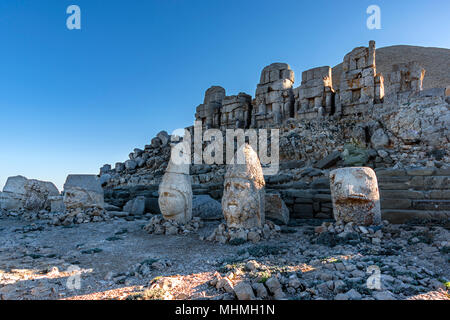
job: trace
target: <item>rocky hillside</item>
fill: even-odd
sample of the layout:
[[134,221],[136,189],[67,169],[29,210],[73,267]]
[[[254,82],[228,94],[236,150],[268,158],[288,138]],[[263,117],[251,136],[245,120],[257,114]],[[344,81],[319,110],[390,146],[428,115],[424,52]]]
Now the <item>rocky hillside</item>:
[[[380,48],[376,50],[376,65],[377,73],[381,72],[385,75],[392,71],[392,65],[400,63],[405,63],[411,61],[416,61],[427,71],[423,83],[423,88],[425,89],[439,87],[445,87],[450,86],[450,49],[430,47],[426,47],[402,45],[398,45],[396,46],[392,46]],[[339,84],[342,70],[342,63],[333,68],[333,87],[337,88]]]

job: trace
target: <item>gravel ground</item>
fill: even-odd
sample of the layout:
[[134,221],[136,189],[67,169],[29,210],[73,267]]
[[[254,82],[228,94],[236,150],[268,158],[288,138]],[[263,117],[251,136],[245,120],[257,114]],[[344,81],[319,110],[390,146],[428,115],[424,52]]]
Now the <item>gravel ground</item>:
[[122,219],[64,227],[50,225],[43,221],[28,222],[16,217],[1,217],[0,222],[0,299],[38,300],[45,299],[286,299],[316,300],[320,299],[363,300],[386,299],[406,299],[449,300],[449,232],[446,226],[385,225],[379,233],[373,230],[366,234],[346,231],[345,238],[333,224],[320,227],[317,221],[295,221],[288,227],[283,227],[278,239],[257,243],[246,243],[238,245],[222,244],[201,240],[212,232],[219,222],[209,222],[196,233],[185,235],[150,235],[142,229],[149,219],[126,221]]

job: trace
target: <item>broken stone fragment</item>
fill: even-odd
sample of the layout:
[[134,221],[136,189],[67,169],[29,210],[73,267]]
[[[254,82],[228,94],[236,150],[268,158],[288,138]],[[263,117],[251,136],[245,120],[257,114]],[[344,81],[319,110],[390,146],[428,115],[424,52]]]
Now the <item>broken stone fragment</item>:
[[281,198],[280,194],[265,194],[265,217],[270,220],[276,223],[281,224],[288,224],[289,220],[289,210]]
[[123,209],[123,211],[129,212],[132,215],[136,216],[140,216],[144,214],[145,213],[146,205],[146,200],[144,196],[139,196],[131,200],[126,203]]
[[223,218],[222,208],[220,202],[212,198],[208,195],[197,195],[193,197],[193,211],[192,213],[194,217],[198,217],[204,220],[219,220]]
[[234,290],[235,293],[239,301],[240,300],[254,300],[255,298],[255,296],[252,288],[250,284],[246,282],[242,281],[235,285]]
[[100,183],[99,178],[95,175],[69,175],[64,185],[64,195],[65,215],[60,217],[60,220],[65,224],[76,223],[80,223],[92,221],[101,221],[107,218],[104,208],[104,193]]
[[3,189],[0,199],[0,209],[8,211],[16,211],[25,210],[38,212],[42,210],[50,210],[50,202],[48,198],[52,196],[59,196],[59,191],[53,183],[32,179],[28,179],[22,176],[16,176],[14,177],[9,177]]
[[368,226],[371,225],[379,225],[381,222],[380,202],[377,178],[374,171],[370,168],[364,167],[352,167],[350,168],[343,168],[334,170],[330,172],[330,180],[334,217],[336,221],[345,223],[352,222],[358,225]]

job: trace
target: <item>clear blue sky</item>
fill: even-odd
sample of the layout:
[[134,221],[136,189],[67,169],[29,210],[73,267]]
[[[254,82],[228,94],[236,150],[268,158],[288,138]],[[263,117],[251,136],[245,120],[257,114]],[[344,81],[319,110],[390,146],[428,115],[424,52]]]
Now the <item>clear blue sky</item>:
[[[134,147],[143,148],[160,129],[170,131],[192,125],[194,118],[195,107],[202,102],[204,92],[210,85],[222,85],[230,95],[243,91],[253,95],[263,67],[273,62],[288,62],[295,72],[298,86],[302,71],[317,66],[339,64],[346,53],[357,46],[366,45],[371,38],[377,41],[377,47],[402,44],[450,48],[450,1],[436,1],[343,1],[189,0],[126,0],[1,0],[0,5],[0,189],[9,176],[21,174],[27,177],[53,181],[60,189],[68,173],[97,173],[101,165],[125,160]],[[381,7],[382,30],[366,29],[366,7],[374,3]],[[66,9],[71,3],[81,7],[82,30],[66,29]]]

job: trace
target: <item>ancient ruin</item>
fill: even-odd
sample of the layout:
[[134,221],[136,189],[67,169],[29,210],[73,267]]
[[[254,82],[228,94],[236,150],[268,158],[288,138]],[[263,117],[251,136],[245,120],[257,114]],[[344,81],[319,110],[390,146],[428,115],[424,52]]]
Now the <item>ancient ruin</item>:
[[195,116],[196,119],[202,122],[203,128],[207,129],[214,128],[219,128],[220,126],[221,115],[220,110],[222,106],[223,99],[225,98],[225,89],[219,86],[213,86],[205,92],[205,96],[203,104],[199,105],[197,108]]
[[[11,177],[0,196],[0,217],[12,225],[3,226],[0,236],[7,263],[11,270],[17,258],[38,270],[44,264],[66,267],[70,264],[90,265],[91,269],[83,269],[83,281],[93,281],[102,293],[134,287],[145,291],[120,293],[130,299],[291,299],[382,300],[391,299],[448,298],[448,269],[450,201],[450,88],[444,87],[422,89],[427,74],[420,61],[393,64],[389,71],[381,73],[377,68],[375,41],[370,41],[367,47],[357,47],[344,56],[341,73],[327,65],[303,71],[300,84],[295,85],[294,72],[287,63],[274,63],[263,68],[254,96],[238,91],[228,95],[223,87],[215,85],[206,90],[203,102],[196,108],[194,116],[204,130],[213,129],[224,134],[227,129],[280,129],[280,162],[277,174],[264,176],[256,151],[247,144],[242,145],[245,164],[174,163],[171,159],[175,142],[166,131],[161,131],[142,148],[134,149],[125,161],[102,166],[98,176],[69,175],[62,194],[50,184],[19,177]],[[62,297],[64,291],[50,275],[57,274],[55,269],[45,269],[29,277],[41,278],[48,274],[52,287],[33,291],[27,287],[31,281],[19,281],[23,292],[31,292],[28,297]],[[383,274],[379,289],[367,288],[367,281],[374,267],[379,266]],[[18,291],[0,278],[0,298],[15,298]],[[78,236],[89,241],[63,242],[59,248],[46,248],[51,239],[77,239]],[[185,156],[194,158],[194,146],[181,140]],[[111,255],[122,268],[110,270]],[[92,296],[87,285],[79,292]],[[60,277],[68,277],[75,273],[61,272]],[[19,271],[11,271],[11,277],[19,277]],[[194,126],[186,128],[192,135]],[[24,244],[19,250],[16,243]]]
[[295,114],[296,118],[312,119],[327,114],[333,114],[335,111],[335,92],[332,86],[332,77],[331,68],[327,66],[307,70],[302,73],[302,82],[300,87],[294,89],[295,107]]
[[257,86],[253,106],[251,127],[256,128],[265,128],[274,125],[280,125],[285,120],[294,116],[294,98],[292,88],[295,80],[294,73],[288,64],[282,63],[273,63],[262,70],[260,82]]

